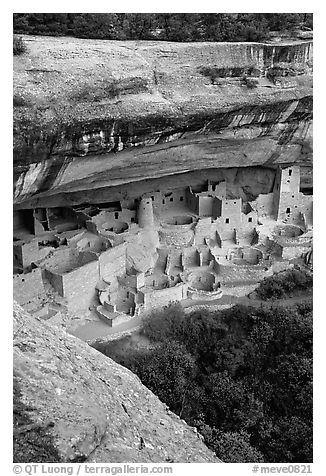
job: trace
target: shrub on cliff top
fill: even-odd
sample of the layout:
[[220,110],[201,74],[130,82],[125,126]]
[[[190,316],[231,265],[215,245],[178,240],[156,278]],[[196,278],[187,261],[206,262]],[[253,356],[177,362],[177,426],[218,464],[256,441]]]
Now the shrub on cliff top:
[[246,88],[252,89],[256,88],[258,85],[258,80],[256,78],[246,77],[248,76],[243,76],[242,79],[242,83],[248,87]]
[[15,35],[13,37],[13,54],[16,55],[20,55],[26,52],[27,50],[26,45],[22,38]]

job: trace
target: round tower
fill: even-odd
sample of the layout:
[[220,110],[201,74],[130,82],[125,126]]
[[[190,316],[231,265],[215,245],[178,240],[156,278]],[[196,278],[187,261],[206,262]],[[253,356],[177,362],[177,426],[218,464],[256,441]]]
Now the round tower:
[[154,221],[153,211],[152,200],[149,196],[149,198],[142,197],[140,202],[138,210],[138,222],[139,226],[143,228],[148,227],[153,227]]

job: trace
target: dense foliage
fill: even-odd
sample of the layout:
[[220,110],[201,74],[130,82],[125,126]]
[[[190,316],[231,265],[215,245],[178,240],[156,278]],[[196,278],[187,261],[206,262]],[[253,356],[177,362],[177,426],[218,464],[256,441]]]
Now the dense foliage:
[[204,436],[206,444],[225,462],[312,462],[312,303],[286,309],[281,307],[261,309],[241,306],[218,312],[199,310],[186,315],[181,306],[175,305],[156,312],[145,322],[143,332],[152,345],[126,348],[113,343],[97,344],[96,348],[136,373],[145,385],[149,388],[176,413],[190,424],[197,427]]
[[14,18],[14,32],[37,35],[72,36],[83,38],[114,39],[123,40],[144,40],[193,41],[259,41],[267,38],[270,31],[278,30],[282,31],[287,30],[291,31],[296,28],[312,28],[312,14],[294,13],[256,13],[250,14],[200,13],[54,13],[15,13]]
[[311,272],[300,269],[292,269],[294,270],[289,270],[275,274],[270,277],[264,279],[256,290],[255,293],[259,299],[265,300],[272,299],[278,299],[290,296],[298,291],[304,291],[302,290],[312,289],[313,283],[313,277]]

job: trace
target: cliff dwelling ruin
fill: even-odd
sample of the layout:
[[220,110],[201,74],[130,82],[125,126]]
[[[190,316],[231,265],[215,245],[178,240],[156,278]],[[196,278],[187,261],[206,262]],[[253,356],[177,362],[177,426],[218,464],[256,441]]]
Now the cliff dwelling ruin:
[[312,195],[300,191],[300,168],[297,164],[267,170],[271,179],[263,192],[254,196],[249,193],[238,193],[227,175],[221,180],[210,179],[186,185],[165,190],[156,188],[155,180],[147,185],[147,191],[135,197],[131,195],[116,201],[100,203],[82,203],[78,205],[50,208],[19,209],[14,211],[14,297],[28,311],[46,319],[61,313],[79,317],[91,314],[111,326],[116,326],[155,307],[161,307],[175,301],[182,302],[188,300],[195,302],[214,301],[239,289],[254,287],[265,277],[289,266],[290,262],[306,259],[312,248]]

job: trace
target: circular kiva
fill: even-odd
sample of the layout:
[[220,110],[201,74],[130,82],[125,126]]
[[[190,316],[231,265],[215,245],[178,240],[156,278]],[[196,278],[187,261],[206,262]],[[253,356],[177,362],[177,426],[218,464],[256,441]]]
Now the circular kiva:
[[184,225],[191,224],[193,221],[193,217],[189,215],[177,215],[179,216],[167,217],[164,221],[164,223],[170,225]]
[[200,272],[194,272],[189,274],[187,278],[187,282],[190,287],[197,290],[210,291],[214,291],[215,276],[214,274],[208,271],[202,271]]
[[111,222],[102,224],[102,229],[103,229],[108,232],[112,232],[118,234],[125,232],[128,228],[128,224],[125,222],[118,220],[114,220],[114,223],[113,221]]
[[299,236],[303,234],[303,232],[300,227],[295,225],[289,224],[283,224],[281,225],[279,224],[273,228],[273,233],[279,236],[282,236],[286,238],[294,238]]

